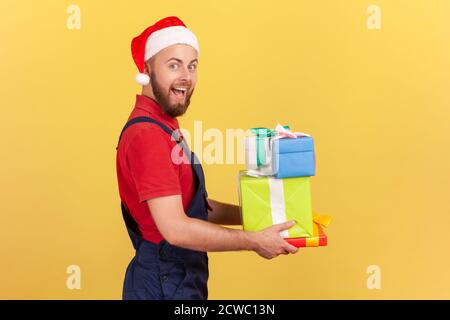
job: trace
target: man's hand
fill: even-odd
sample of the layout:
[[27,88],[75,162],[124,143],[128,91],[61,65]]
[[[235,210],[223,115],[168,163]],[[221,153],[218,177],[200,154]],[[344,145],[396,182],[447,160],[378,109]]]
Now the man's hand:
[[261,231],[257,232],[251,234],[252,242],[254,246],[253,250],[261,256],[267,259],[271,259],[281,254],[297,253],[298,248],[290,244],[286,241],[280,236],[280,232],[288,229],[295,225],[295,221],[289,221],[284,223],[274,225]]

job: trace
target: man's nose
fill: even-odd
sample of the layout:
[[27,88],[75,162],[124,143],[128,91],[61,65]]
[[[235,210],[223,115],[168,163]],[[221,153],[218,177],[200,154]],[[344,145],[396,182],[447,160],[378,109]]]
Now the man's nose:
[[181,80],[184,80],[190,83],[191,81],[191,77],[192,77],[191,73],[188,68],[189,67],[183,67],[182,69]]

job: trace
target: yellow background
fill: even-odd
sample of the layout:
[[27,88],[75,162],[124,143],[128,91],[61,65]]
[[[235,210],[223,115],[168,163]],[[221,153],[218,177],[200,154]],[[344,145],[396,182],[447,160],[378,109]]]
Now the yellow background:
[[[131,38],[164,16],[177,15],[197,34],[201,50],[197,86],[188,113],[180,119],[181,126],[191,131],[195,120],[203,120],[203,129],[249,128],[255,126],[273,127],[278,122],[315,136],[317,174],[312,180],[313,207],[316,211],[333,215],[335,220],[328,230],[329,246],[325,248],[305,248],[296,254],[267,261],[252,252],[210,253],[210,298],[339,299],[450,298],[449,250],[450,236],[450,94],[450,1],[437,1],[236,1],[74,1],[81,8],[81,30],[67,30],[69,1],[23,1],[3,0],[0,5],[1,188],[0,217],[0,298],[120,299],[125,268],[134,253],[121,218],[115,170],[115,148],[118,136],[140,90],[134,81],[136,70],[129,51]],[[210,198],[237,203],[237,172],[243,165],[215,165],[205,165]],[[368,30],[366,8],[372,3],[381,7],[382,30]],[[66,267],[79,264],[81,271],[81,290],[66,289]],[[368,265],[378,265],[381,269],[381,290],[369,290],[366,285]]]

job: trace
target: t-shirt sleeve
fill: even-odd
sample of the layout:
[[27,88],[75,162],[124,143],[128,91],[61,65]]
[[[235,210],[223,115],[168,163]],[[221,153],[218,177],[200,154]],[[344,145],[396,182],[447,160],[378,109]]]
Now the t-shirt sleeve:
[[134,181],[139,198],[139,203],[157,197],[182,194],[176,164],[171,160],[172,148],[170,140],[162,136],[158,128],[145,128],[138,132],[132,139],[126,152],[127,161],[132,178]]

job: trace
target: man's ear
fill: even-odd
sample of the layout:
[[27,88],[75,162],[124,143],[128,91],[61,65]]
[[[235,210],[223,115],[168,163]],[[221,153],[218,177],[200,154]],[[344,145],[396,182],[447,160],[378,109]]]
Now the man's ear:
[[151,72],[151,69],[150,60],[149,60],[145,62],[145,68],[144,72],[150,76]]

